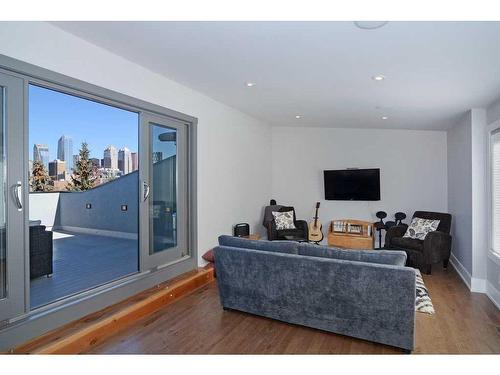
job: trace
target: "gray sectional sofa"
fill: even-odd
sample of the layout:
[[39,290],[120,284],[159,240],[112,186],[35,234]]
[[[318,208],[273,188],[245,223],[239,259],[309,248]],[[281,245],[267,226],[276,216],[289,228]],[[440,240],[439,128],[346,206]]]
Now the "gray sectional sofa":
[[284,241],[255,241],[228,236],[220,236],[219,246],[214,249],[217,279],[221,302],[223,308],[237,310],[279,320],[402,348],[410,352],[414,347],[415,305],[415,270],[405,266],[406,254],[400,251],[345,250],[303,243]]

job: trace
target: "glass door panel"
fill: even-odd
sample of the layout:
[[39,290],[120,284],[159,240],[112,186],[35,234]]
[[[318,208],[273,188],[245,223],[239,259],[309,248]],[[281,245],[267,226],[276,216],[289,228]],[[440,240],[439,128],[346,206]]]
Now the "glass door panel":
[[25,301],[24,234],[23,189],[25,185],[23,175],[23,133],[24,129],[23,114],[23,92],[24,84],[23,79],[0,73],[0,320],[5,320],[23,314],[25,310]]
[[139,174],[137,166],[139,114],[135,112],[52,88],[33,84],[28,85],[29,126],[29,154],[25,164],[29,169],[29,203],[31,267],[30,278],[30,308],[34,309],[98,287],[138,272],[139,266],[138,218],[139,206],[138,196]]
[[187,140],[187,125],[169,118],[143,113],[141,123],[143,128],[141,134],[143,138],[141,144],[146,151],[142,153],[147,156],[140,161],[145,166],[142,170],[143,189],[142,194],[143,203],[142,208],[145,221],[149,226],[143,229],[143,246],[147,251],[143,251],[143,269],[148,269],[175,261],[188,254],[187,247]]
[[176,141],[177,133],[176,129],[155,124],[151,124],[151,144],[152,148],[150,170],[150,181],[152,181],[151,198],[149,201],[150,209],[150,254],[161,252],[177,246],[177,172],[177,145]]
[[0,155],[0,299],[5,299],[7,295],[7,273],[6,254],[7,256],[6,247],[6,231],[7,225],[6,221],[5,202],[6,194],[5,190],[6,180],[6,168],[5,163],[6,159],[5,150],[5,131],[4,108],[5,104],[4,97],[4,89],[2,86],[0,89],[0,148],[1,146]]
[[5,104],[4,97],[4,89],[2,86],[0,89],[0,148],[1,146],[0,155],[0,299],[5,299],[7,295],[7,285],[6,242],[6,231],[7,225],[6,221],[5,202],[6,194],[5,190],[6,176],[6,168],[5,163],[6,159],[5,150],[5,131],[4,108]]

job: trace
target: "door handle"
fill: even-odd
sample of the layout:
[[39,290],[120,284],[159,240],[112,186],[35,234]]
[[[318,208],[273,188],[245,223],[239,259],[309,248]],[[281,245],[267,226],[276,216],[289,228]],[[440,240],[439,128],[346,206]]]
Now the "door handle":
[[143,184],[143,199],[145,202],[148,198],[150,193],[150,187],[148,183],[144,181]]
[[15,202],[17,206],[18,211],[22,211],[23,207],[22,200],[21,195],[22,197],[22,185],[21,181],[17,181],[17,182],[13,187],[13,193]]

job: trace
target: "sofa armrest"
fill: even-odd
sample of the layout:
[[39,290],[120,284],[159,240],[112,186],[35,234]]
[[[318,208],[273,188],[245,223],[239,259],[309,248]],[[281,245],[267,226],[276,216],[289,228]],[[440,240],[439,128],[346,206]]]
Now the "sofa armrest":
[[294,224],[298,229],[302,230],[305,234],[305,238],[308,238],[308,223],[304,220],[296,220]]
[[275,223],[273,222],[275,221],[269,221],[271,222],[267,222],[267,227],[266,225],[267,233],[267,239],[270,241],[276,240],[278,237],[278,236]]
[[452,236],[444,232],[434,231],[427,234],[424,240],[424,258],[427,264],[436,263],[449,258],[451,252]]
[[390,247],[391,245],[392,239],[397,237],[401,237],[405,234],[407,227],[402,225],[399,225],[391,227],[386,231],[385,242],[385,243],[384,247]]

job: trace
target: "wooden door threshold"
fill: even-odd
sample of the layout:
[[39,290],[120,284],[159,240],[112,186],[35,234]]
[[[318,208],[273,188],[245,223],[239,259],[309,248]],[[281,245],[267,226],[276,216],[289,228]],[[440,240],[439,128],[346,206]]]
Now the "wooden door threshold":
[[24,354],[77,354],[85,351],[131,325],[137,320],[155,312],[163,307],[209,283],[214,280],[214,271],[211,266],[194,270],[135,295],[125,300],[56,329],[14,348],[13,353]]

